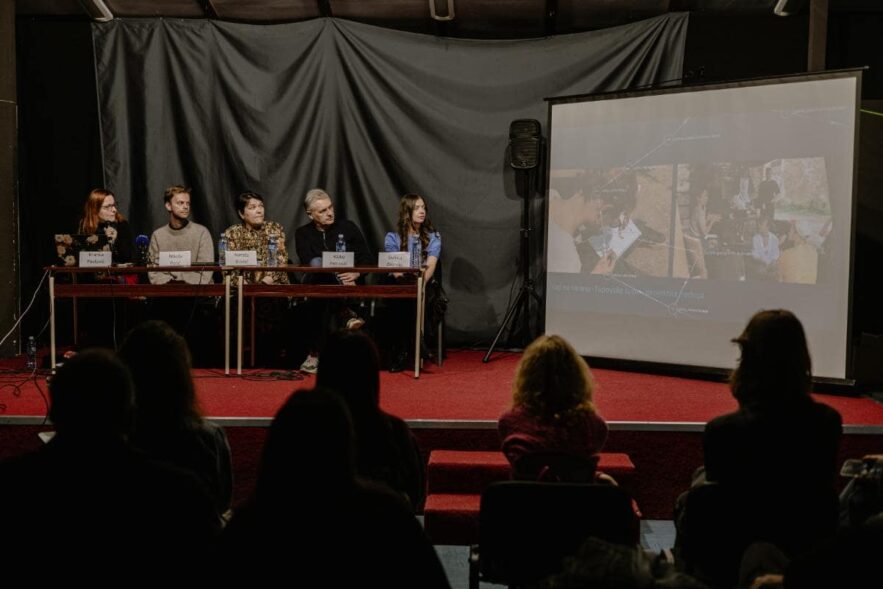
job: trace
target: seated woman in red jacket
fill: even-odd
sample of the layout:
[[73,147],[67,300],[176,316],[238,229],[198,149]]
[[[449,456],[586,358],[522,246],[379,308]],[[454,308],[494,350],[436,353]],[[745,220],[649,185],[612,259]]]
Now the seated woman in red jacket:
[[[594,383],[589,367],[568,342],[559,336],[540,336],[526,349],[517,369],[513,389],[513,407],[500,418],[498,426],[502,442],[502,449],[511,464],[516,478],[522,479],[545,480],[552,474],[554,479],[592,478],[598,454],[605,443],[608,429],[606,423],[597,413],[593,404]],[[563,463],[571,465],[563,473],[548,473],[549,469]]]

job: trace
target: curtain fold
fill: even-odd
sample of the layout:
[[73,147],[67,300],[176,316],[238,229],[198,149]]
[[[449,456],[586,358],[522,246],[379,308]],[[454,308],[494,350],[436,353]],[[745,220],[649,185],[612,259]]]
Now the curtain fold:
[[[432,220],[443,236],[443,278],[451,301],[447,322],[452,343],[470,344],[489,339],[501,321],[517,270],[521,205],[505,157],[510,121],[524,117],[547,121],[547,97],[628,89],[680,78],[688,15],[677,13],[602,31],[520,41],[486,41],[440,38],[397,31],[331,18],[292,24],[261,26],[198,20],[124,19],[92,24],[105,180],[138,231],[148,233],[168,220],[161,196],[166,186],[179,182],[193,187],[193,219],[208,226],[214,235],[238,220],[232,204],[235,194],[254,189],[266,198],[267,218],[285,226],[292,253],[294,228],[306,222],[301,202],[308,189],[322,186],[333,196],[338,214],[358,223],[376,252],[386,231],[393,230],[399,196],[414,191],[426,197]],[[534,244],[542,245],[543,201],[537,198],[534,209]],[[531,265],[538,279],[542,260],[540,246]]]

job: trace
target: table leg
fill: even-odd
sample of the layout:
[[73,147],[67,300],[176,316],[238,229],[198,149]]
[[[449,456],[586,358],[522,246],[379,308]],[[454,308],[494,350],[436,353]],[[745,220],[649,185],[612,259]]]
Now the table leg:
[[250,298],[250,366],[254,369],[256,362],[255,342],[256,340],[256,308],[255,297]]
[[55,278],[51,274],[49,277],[49,294],[50,316],[50,349],[51,367],[54,372],[56,366],[56,338],[55,305],[55,292],[54,294]]
[[237,277],[237,307],[238,311],[237,316],[237,375],[242,375],[243,339],[243,278],[241,275]]
[[224,276],[225,292],[225,340],[224,344],[225,364],[225,375],[230,375],[230,318],[231,302],[230,291],[231,285],[230,283],[231,279],[229,274]]
[[421,352],[420,346],[423,317],[423,274],[421,273],[417,278],[416,316],[415,334],[414,369],[414,379],[419,378],[420,374]]

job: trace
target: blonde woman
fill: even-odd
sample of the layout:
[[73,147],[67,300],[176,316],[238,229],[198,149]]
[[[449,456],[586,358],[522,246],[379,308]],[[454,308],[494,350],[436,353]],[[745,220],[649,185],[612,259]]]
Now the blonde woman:
[[528,346],[518,366],[513,387],[513,407],[500,418],[498,426],[502,442],[502,449],[513,468],[516,478],[527,479],[544,479],[544,470],[551,466],[546,458],[553,457],[558,464],[563,459],[572,464],[582,462],[590,466],[591,476],[599,452],[605,443],[608,430],[606,423],[596,411],[593,403],[594,381],[588,366],[569,343],[557,335],[543,335]]

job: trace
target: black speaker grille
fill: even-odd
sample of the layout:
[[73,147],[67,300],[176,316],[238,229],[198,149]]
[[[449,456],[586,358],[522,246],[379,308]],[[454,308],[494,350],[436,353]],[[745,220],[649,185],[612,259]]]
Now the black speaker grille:
[[511,162],[512,167],[518,169],[533,169],[538,165],[539,157],[539,147],[540,145],[539,138],[526,138],[522,139],[514,139],[510,142]]
[[537,120],[529,119],[514,120],[510,125],[510,139],[533,137],[539,137],[541,129],[540,124]]

